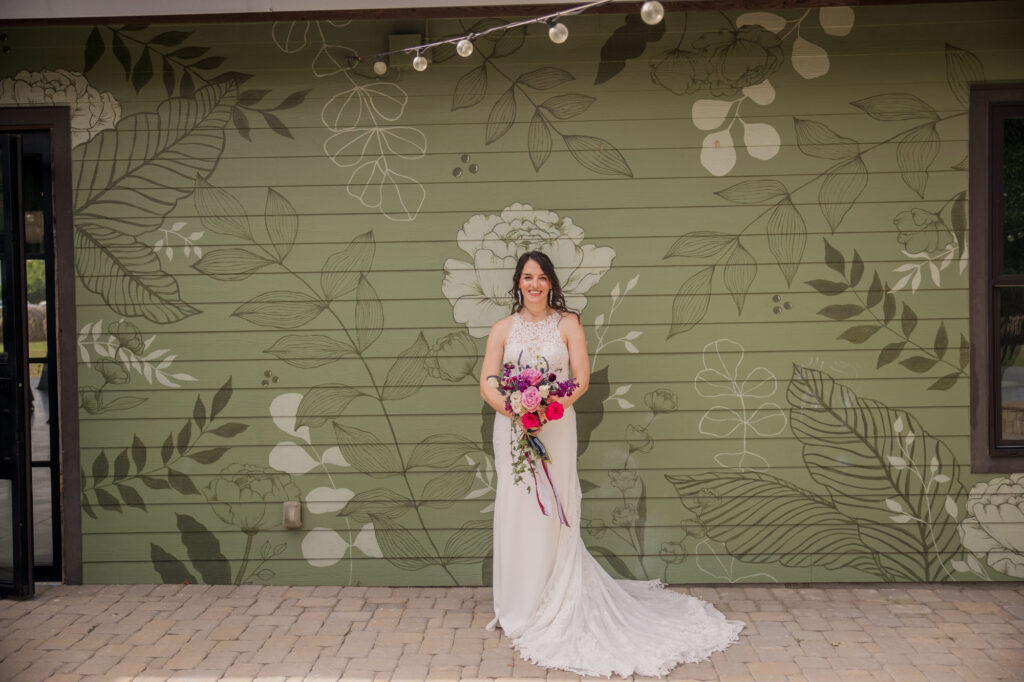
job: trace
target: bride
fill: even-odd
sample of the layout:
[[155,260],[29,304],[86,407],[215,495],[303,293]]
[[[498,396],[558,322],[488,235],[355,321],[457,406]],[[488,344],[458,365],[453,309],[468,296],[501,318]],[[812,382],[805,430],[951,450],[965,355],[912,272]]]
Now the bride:
[[[493,588],[495,617],[486,628],[500,626],[524,659],[547,668],[556,668],[587,676],[663,676],[679,663],[701,661],[736,641],[744,623],[728,620],[709,603],[664,588],[660,581],[614,580],[589,553],[581,537],[579,527],[582,494],[577,473],[576,417],[572,406],[588,388],[589,374],[585,335],[578,314],[568,309],[552,262],[543,252],[531,251],[519,257],[513,279],[511,315],[493,324],[487,342],[480,386],[483,399],[498,412],[492,432],[498,482],[494,512],[494,553]],[[541,437],[549,455],[552,484],[569,524],[564,526],[557,513],[546,516],[525,484],[513,485],[512,448],[517,435],[505,409],[505,400],[486,378],[500,374],[502,364],[541,357],[561,381],[573,376],[580,386],[563,400],[564,417],[532,431]]]

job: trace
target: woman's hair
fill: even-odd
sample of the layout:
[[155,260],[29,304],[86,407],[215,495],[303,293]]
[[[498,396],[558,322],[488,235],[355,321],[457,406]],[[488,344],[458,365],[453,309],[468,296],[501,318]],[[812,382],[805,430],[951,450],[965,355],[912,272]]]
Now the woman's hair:
[[520,278],[527,262],[532,260],[539,265],[551,284],[548,303],[549,307],[559,312],[575,314],[579,318],[579,313],[567,307],[560,282],[551,259],[544,253],[540,251],[531,251],[522,254],[519,258],[514,272],[512,289],[508,292],[512,298],[512,313],[519,313],[524,307],[519,287]]

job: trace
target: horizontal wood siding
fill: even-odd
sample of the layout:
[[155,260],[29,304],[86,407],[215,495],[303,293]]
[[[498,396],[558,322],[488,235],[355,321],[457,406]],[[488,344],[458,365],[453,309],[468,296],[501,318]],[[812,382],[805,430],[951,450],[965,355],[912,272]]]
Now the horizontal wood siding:
[[[972,580],[1024,578],[1024,528],[989,510],[1019,504],[1022,481],[969,473],[968,338],[965,220],[967,121],[963,79],[1024,80],[1024,6],[1010,1],[852,8],[852,30],[823,30],[819,9],[778,11],[788,23],[777,35],[757,26],[735,31],[741,12],[669,13],[662,32],[623,38],[624,14],[572,17],[569,42],[555,47],[538,27],[497,43],[501,56],[487,58],[485,88],[470,86],[495,44],[482,38],[470,59],[453,57],[417,74],[396,56],[385,79],[331,62],[386,49],[388,34],[422,30],[397,20],[303,23],[16,27],[0,69],[0,105],[28,104],[46,95],[32,84],[79,77],[83,128],[74,140],[84,574],[88,582],[242,582],[298,584],[477,585],[490,581],[490,523],[495,484],[489,425],[475,386],[490,317],[455,304],[459,291],[510,286],[508,263],[476,256],[485,232],[505,234],[514,220],[525,236],[509,250],[548,249],[566,280],[578,269],[570,303],[582,308],[595,381],[579,404],[584,539],[613,575],[678,582],[766,582]],[[828,67],[792,59],[798,38],[827,53]],[[551,154],[544,156],[530,118],[544,102]],[[283,530],[280,503],[302,501],[303,527]],[[430,39],[464,30],[474,22],[437,19],[427,25]],[[618,66],[601,57],[616,35],[636,49]],[[360,185],[391,170],[378,198]],[[229,71],[250,75],[239,87],[214,82]],[[1005,558],[987,552],[995,536],[1009,543]],[[496,103],[514,87],[513,119]],[[769,147],[747,152],[744,130]],[[850,20],[834,7],[826,24]],[[181,101],[182,88],[199,90],[196,100]],[[572,139],[592,147],[573,156]]]

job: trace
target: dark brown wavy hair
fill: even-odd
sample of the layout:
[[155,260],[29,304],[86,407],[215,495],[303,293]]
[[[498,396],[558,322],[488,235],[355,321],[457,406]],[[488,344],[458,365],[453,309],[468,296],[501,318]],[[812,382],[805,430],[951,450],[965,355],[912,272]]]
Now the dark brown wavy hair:
[[552,288],[549,295],[548,306],[554,310],[579,316],[578,312],[567,307],[560,282],[551,259],[544,253],[540,251],[531,251],[522,254],[519,258],[514,273],[512,287],[509,292],[512,298],[512,313],[519,313],[524,307],[519,287],[519,282],[526,263],[531,260],[537,263],[548,278]]

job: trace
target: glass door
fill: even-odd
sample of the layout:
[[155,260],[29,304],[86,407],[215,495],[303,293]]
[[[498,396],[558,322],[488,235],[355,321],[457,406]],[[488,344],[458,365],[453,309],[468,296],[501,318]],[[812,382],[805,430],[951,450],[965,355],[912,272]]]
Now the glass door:
[[33,538],[31,497],[29,408],[30,390],[28,379],[24,236],[21,177],[21,136],[0,134],[0,292],[0,595],[25,597],[33,595]]

